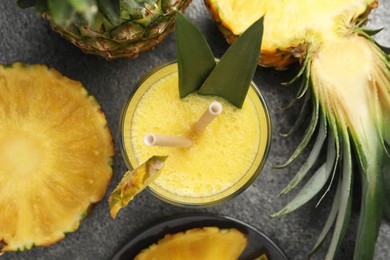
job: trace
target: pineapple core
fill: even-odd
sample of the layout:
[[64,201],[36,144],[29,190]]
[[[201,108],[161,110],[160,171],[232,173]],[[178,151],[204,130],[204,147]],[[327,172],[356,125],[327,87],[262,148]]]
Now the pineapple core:
[[4,145],[0,149],[0,163],[4,171],[17,176],[20,178],[24,178],[28,176],[33,176],[33,173],[41,169],[42,164],[46,156],[46,152],[42,145],[42,141],[37,138],[33,136],[24,136],[22,135],[18,136],[13,134],[11,139],[5,140]]

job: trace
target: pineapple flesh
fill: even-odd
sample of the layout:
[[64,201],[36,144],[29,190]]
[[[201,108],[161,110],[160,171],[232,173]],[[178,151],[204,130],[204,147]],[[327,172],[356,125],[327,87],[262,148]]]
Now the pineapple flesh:
[[111,135],[106,124],[106,119],[95,99],[87,93],[80,83],[66,78],[55,70],[42,65],[27,65],[16,63],[8,66],[0,66],[0,144],[0,218],[0,252],[22,250],[37,246],[49,245],[63,238],[66,233],[76,230],[80,222],[87,214],[92,204],[96,203],[102,199],[112,175],[111,158],[114,152]]
[[237,260],[247,246],[247,239],[245,235],[238,230],[233,228],[225,229],[221,229],[211,226],[212,227],[195,228],[182,232],[167,235],[162,239],[140,252],[135,258],[135,260],[146,260],[150,259],[171,260],[191,259],[214,260],[218,259],[231,260]]
[[121,209],[127,205],[136,195],[142,191],[151,183],[158,177],[162,169],[167,158],[166,156],[153,156],[135,169],[125,173],[120,182],[110,195],[108,200],[110,211],[112,218],[115,218],[119,211]]
[[[87,0],[79,1],[79,4],[84,3],[86,11],[81,13],[75,4],[75,1],[68,0],[59,5],[50,5],[50,1],[39,1],[44,2],[43,15],[51,24],[54,30],[58,32],[65,38],[83,50],[84,52],[101,56],[107,59],[123,57],[129,57],[134,58],[138,56],[140,52],[152,49],[164,39],[173,28],[175,17],[175,10],[179,10],[184,11],[192,0],[150,0],[146,1],[136,0],[123,0],[111,1],[117,3],[119,11],[119,20],[113,15],[111,20],[102,1],[99,2],[102,6],[96,4],[94,0]],[[64,6],[68,6],[66,10],[70,10],[67,17],[61,16]],[[19,0],[19,4],[23,6],[30,6],[24,2],[31,2],[32,1]],[[36,9],[43,8],[37,5],[43,3],[37,3]],[[110,1],[104,4],[109,6]]]
[[[279,167],[286,167],[295,160],[317,133],[316,141],[306,161],[291,182],[281,194],[285,194],[296,187],[309,171],[312,175],[293,200],[288,203],[285,208],[273,215],[274,217],[286,214],[296,209],[323,192],[321,199],[327,194],[330,185],[338,185],[333,205],[327,221],[313,250],[317,249],[333,226],[334,230],[326,259],[334,258],[347,229],[351,212],[353,180],[361,178],[361,207],[354,255],[355,259],[372,259],[384,208],[387,215],[390,205],[389,201],[384,201],[385,194],[389,194],[389,172],[383,167],[389,162],[390,128],[390,59],[386,53],[386,49],[375,43],[371,36],[374,31],[367,30],[363,28],[371,9],[376,8],[378,4],[377,0],[322,0],[318,1],[304,0],[262,0],[243,1],[225,0],[204,0],[213,15],[214,19],[228,41],[232,42],[256,20],[264,16],[264,31],[259,64],[263,66],[272,66],[278,69],[283,69],[293,62],[300,62],[301,68],[297,76],[288,83],[293,83],[301,78],[301,85],[297,94],[297,99],[304,99],[305,107],[312,103],[312,113],[311,120],[302,141],[287,162]],[[326,161],[318,168],[314,167],[321,150],[327,150]]]
[[264,16],[264,28],[261,55],[259,59],[259,65],[266,66],[275,67],[279,69],[284,69],[293,62],[304,59],[308,52],[308,48],[313,49],[322,43],[330,40],[340,34],[347,33],[349,28],[362,19],[366,17],[371,9],[377,7],[377,1],[371,0],[318,1],[302,0],[288,1],[284,0],[266,1],[239,1],[205,0],[206,4],[212,13],[217,24],[229,42],[231,43],[249,27],[253,23],[260,18]]

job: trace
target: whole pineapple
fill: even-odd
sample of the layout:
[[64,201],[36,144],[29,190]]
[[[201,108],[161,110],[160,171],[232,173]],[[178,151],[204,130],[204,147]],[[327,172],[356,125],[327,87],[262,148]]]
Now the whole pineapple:
[[122,0],[115,1],[93,0],[84,0],[74,1],[70,0],[60,1],[54,5],[52,1],[41,1],[19,0],[18,3],[21,7],[26,7],[35,6],[38,12],[43,14],[44,18],[50,22],[54,30],[58,32],[65,38],[83,50],[84,52],[102,56],[107,59],[123,57],[129,57],[134,58],[138,56],[140,52],[152,49],[164,39],[168,33],[172,30],[175,18],[175,10],[184,10],[190,4],[191,0]]
[[[301,86],[297,94],[297,99],[304,98],[303,110],[311,105],[312,111],[311,121],[302,141],[292,156],[282,167],[289,166],[307,146],[310,140],[317,135],[314,145],[307,159],[290,183],[281,194],[285,194],[297,186],[312,168],[313,174],[291,202],[284,208],[273,216],[281,216],[298,208],[322,192],[321,200],[329,190],[331,185],[337,185],[333,205],[318,241],[313,248],[314,252],[333,228],[333,234],[326,259],[333,259],[347,230],[351,213],[353,181],[360,177],[361,181],[361,208],[354,255],[355,259],[373,259],[375,245],[383,213],[389,218],[390,212],[390,201],[387,199],[390,193],[390,171],[386,167],[390,162],[390,58],[385,52],[390,50],[375,43],[371,36],[376,31],[363,29],[363,26],[371,9],[377,7],[378,0],[254,0],[246,1],[224,0],[205,0],[206,4],[214,15],[215,20],[228,40],[232,42],[256,20],[264,16],[264,31],[259,64],[265,66],[273,66],[279,69],[285,68],[294,61],[299,61],[302,66],[298,74],[289,84],[302,77]],[[315,168],[319,154],[323,149],[327,154],[326,159],[319,168]],[[303,117],[299,117],[296,126],[301,125]],[[299,128],[295,126],[289,134]]]

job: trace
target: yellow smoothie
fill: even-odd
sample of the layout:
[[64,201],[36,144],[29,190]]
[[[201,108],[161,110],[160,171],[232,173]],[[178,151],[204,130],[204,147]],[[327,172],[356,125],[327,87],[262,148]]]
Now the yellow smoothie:
[[[269,142],[269,121],[266,110],[257,93],[251,88],[242,109],[238,109],[223,99],[215,96],[202,96],[194,93],[182,99],[179,98],[177,64],[171,64],[160,69],[143,82],[124,111],[122,124],[123,142],[123,149],[131,166],[135,167],[154,155],[168,155],[165,165],[159,177],[149,186],[152,191],[163,199],[176,204],[191,205],[211,204],[232,196],[243,189],[253,181],[261,167]],[[190,137],[193,141],[192,147],[187,148],[148,146],[144,142],[144,136],[148,133],[155,133],[159,134]],[[213,101],[218,101],[223,105],[223,111],[201,133],[194,132],[194,125]]]

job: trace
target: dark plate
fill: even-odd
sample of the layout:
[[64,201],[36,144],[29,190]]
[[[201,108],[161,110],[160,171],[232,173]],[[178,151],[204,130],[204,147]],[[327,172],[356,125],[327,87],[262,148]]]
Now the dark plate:
[[286,260],[288,259],[281,249],[269,238],[264,234],[253,227],[239,220],[229,217],[211,214],[187,214],[166,219],[148,228],[133,238],[113,257],[113,260],[131,260],[143,249],[148,247],[162,238],[167,234],[175,233],[198,227],[212,226],[216,226],[220,228],[235,228],[247,235],[248,241],[248,245],[247,247],[239,259],[250,259],[252,260],[264,253],[266,254],[269,260]]

